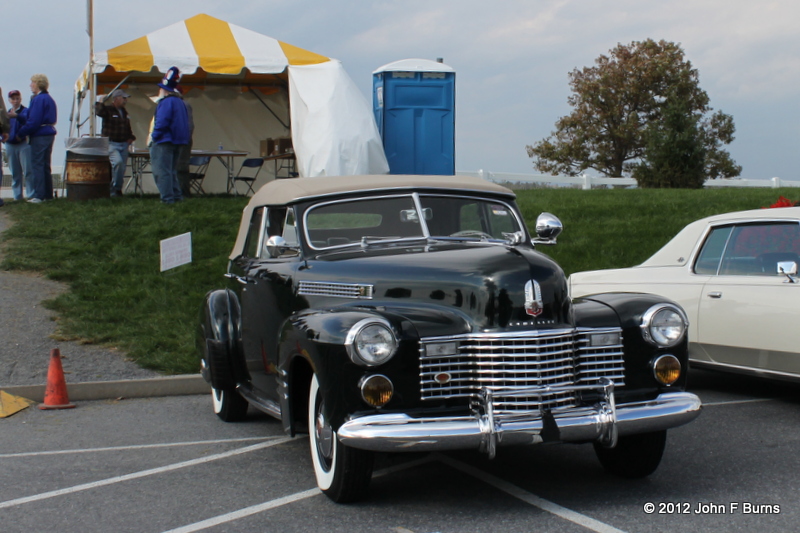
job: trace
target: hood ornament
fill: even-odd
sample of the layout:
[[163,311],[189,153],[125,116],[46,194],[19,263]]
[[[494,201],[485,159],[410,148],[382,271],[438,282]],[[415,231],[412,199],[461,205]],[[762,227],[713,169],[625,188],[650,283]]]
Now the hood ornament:
[[538,282],[534,280],[529,280],[525,286],[525,304],[524,304],[526,313],[531,316],[537,317],[543,313],[543,302],[541,292],[541,288]]

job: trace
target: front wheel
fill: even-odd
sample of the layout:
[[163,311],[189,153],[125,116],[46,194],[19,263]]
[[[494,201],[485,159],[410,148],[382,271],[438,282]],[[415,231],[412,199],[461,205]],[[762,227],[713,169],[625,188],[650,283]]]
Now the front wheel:
[[594,444],[596,454],[600,462],[606,471],[617,476],[631,479],[645,477],[653,473],[659,465],[665,448],[667,431],[662,431],[631,435],[619,437],[617,445],[613,448],[605,448],[598,444]]
[[352,448],[339,443],[336,435],[324,413],[324,403],[319,390],[319,383],[315,373],[311,382],[308,406],[308,420],[310,448],[318,486],[323,493],[335,502],[342,503],[357,501],[365,496],[371,479],[374,459],[372,452]]

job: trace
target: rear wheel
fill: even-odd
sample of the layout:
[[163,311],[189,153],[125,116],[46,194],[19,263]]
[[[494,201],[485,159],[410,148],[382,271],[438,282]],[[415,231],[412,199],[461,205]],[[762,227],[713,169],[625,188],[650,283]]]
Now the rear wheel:
[[229,357],[225,343],[208,338],[207,333],[211,329],[207,323],[203,329],[206,340],[201,365],[204,377],[210,381],[212,387],[211,394],[214,413],[221,419],[227,422],[242,421],[246,417],[248,402],[235,390],[235,382],[231,373]]
[[309,395],[308,418],[310,449],[318,485],[321,491],[334,501],[341,503],[357,501],[365,496],[371,479],[374,456],[371,452],[352,448],[339,443],[335,432],[324,415],[323,402],[319,389],[319,383],[316,375],[313,375]]
[[243,420],[246,416],[248,406],[248,402],[234,389],[217,389],[212,387],[212,400],[214,412],[219,418],[227,422],[233,422]]
[[594,445],[596,454],[605,470],[612,474],[626,478],[640,478],[645,477],[653,473],[659,465],[665,448],[667,431],[660,431],[619,437],[617,445],[613,448],[604,448],[598,444]]

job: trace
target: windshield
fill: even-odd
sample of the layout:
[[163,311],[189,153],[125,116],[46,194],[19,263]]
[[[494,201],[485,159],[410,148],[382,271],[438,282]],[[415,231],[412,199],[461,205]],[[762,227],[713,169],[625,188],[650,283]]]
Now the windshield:
[[307,210],[305,216],[305,232],[308,243],[314,248],[319,249],[392,240],[418,239],[427,238],[472,241],[511,241],[512,235],[523,231],[520,222],[510,206],[498,201],[479,198],[442,195],[409,195],[402,195],[338,201],[322,203]]

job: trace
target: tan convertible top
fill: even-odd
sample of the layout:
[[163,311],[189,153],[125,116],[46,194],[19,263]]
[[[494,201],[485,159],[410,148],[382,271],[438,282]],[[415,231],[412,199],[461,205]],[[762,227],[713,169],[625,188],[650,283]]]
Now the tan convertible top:
[[302,200],[353,192],[395,191],[429,189],[437,189],[449,191],[459,190],[500,194],[510,198],[515,198],[515,194],[510,189],[479,178],[468,176],[392,175],[361,175],[357,176],[329,176],[281,179],[270,181],[258,190],[244,209],[236,242],[230,257],[232,259],[240,255],[243,250],[253,209],[262,206],[273,206],[284,205]]

